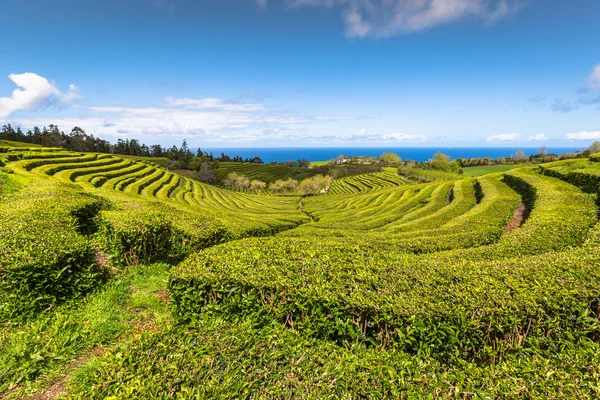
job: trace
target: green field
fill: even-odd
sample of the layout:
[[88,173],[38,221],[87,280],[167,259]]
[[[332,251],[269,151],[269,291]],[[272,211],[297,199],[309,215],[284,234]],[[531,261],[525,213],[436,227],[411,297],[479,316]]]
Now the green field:
[[28,148],[41,147],[40,145],[27,143],[18,142],[5,140],[0,140],[0,147],[11,147]]
[[[417,169],[392,170],[346,177],[334,181],[327,194],[309,197],[257,195],[235,192],[184,177],[153,162],[105,154],[77,153],[54,149],[11,148],[1,153],[0,186],[0,397],[5,398],[290,398],[461,398],[600,398],[600,226],[598,222],[600,163],[582,159],[502,170],[495,167],[467,168],[464,175]],[[298,169],[260,164],[220,163],[221,174],[233,172],[264,180],[298,177]]]
[[234,172],[238,174],[269,183],[275,182],[277,180],[286,180],[290,178],[297,180],[301,180],[311,175],[310,172],[297,168],[279,165],[250,163],[242,162],[219,162],[219,167],[215,172],[218,178],[222,180],[230,173]]
[[313,167],[320,166],[324,166],[328,164],[330,162],[328,161],[312,161],[311,163],[310,161],[310,166]]
[[156,164],[164,168],[167,168],[171,163],[172,165],[172,161],[165,157],[155,157],[139,156],[119,155],[119,157],[135,161],[146,162],[148,162]]
[[475,177],[484,175],[492,173],[496,173],[509,171],[516,168],[522,167],[525,165],[493,165],[491,166],[483,166],[469,167],[463,168],[464,174],[468,176],[472,176]]

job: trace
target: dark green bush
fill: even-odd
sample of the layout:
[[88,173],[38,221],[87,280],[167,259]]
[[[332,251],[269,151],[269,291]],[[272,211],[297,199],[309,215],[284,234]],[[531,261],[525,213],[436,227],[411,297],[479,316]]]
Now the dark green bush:
[[79,224],[87,219],[83,217],[91,210],[97,210],[102,205],[99,200],[82,192],[80,188],[59,184],[37,182],[33,185],[26,185],[20,191],[6,198],[0,205],[0,275],[1,279],[0,294],[0,322],[28,318],[67,299],[83,295],[93,289],[104,278],[104,272],[97,264],[92,244],[79,231],[84,227]]

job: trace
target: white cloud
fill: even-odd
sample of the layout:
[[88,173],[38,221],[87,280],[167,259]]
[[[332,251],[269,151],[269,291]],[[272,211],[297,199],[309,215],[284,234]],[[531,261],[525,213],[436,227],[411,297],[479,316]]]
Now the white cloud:
[[598,132],[588,132],[570,133],[566,134],[566,138],[570,140],[596,140],[600,139],[600,131]]
[[488,137],[486,139],[487,142],[507,142],[516,141],[520,140],[520,135],[516,133],[513,133],[509,134],[501,134]]
[[593,68],[593,69],[589,75],[587,81],[587,85],[588,89],[593,90],[600,90],[600,63]]
[[548,137],[544,134],[540,133],[533,136],[529,136],[528,140],[531,141],[544,141],[548,140]]
[[382,134],[384,135],[370,134],[363,129],[362,128],[358,134],[347,136],[331,136],[330,138],[335,141],[348,142],[373,142],[377,143],[404,142],[424,142],[428,140],[428,137],[421,135],[400,133]]
[[193,99],[187,98],[180,98],[166,97],[165,100],[168,106],[182,107],[192,109],[209,109],[231,111],[245,111],[250,112],[261,111],[265,111],[266,107],[261,104],[237,103],[230,101],[226,101],[216,98]]
[[126,134],[129,138],[139,138],[149,143],[157,141],[168,142],[185,138],[198,141],[217,143],[245,143],[272,140],[285,140],[284,136],[294,132],[302,132],[310,124],[321,124],[334,123],[351,119],[347,117],[340,117],[307,115],[254,103],[239,103],[215,98],[199,99],[188,98],[182,99],[167,97],[163,107],[133,107],[95,106],[86,108],[86,112],[79,118],[74,117],[64,118],[21,118],[10,122],[28,129],[34,126],[42,126],[53,123],[65,129],[75,126],[82,126],[90,133],[112,141]]
[[361,38],[366,36],[385,37],[421,31],[432,28],[438,25],[453,22],[468,17],[474,17],[490,22],[500,19],[518,10],[521,5],[514,0],[287,0],[287,3],[294,7],[306,6],[332,8],[339,7],[343,10],[346,32],[349,37],[357,37]]
[[74,84],[70,84],[69,87],[70,90],[65,94],[61,97],[61,100],[66,103],[70,103],[72,102],[83,98],[81,94],[78,86]]
[[7,77],[14,82],[17,87],[13,92],[11,97],[0,97],[0,118],[6,118],[15,112],[23,110],[33,111],[61,103],[69,103],[82,97],[77,86],[71,83],[69,92],[63,95],[54,83],[49,82],[47,79],[34,73],[27,72],[22,74],[11,74]]

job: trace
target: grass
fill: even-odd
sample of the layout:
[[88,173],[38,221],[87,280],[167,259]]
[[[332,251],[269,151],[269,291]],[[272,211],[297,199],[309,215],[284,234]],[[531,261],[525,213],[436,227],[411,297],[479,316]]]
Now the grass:
[[12,141],[4,140],[0,140],[0,147],[14,147],[31,148],[42,147],[41,145]]
[[[122,157],[43,150],[26,152],[11,148],[5,152],[0,187],[0,396],[19,399],[30,395],[81,398],[598,398],[600,393],[600,330],[598,302],[600,295],[600,228],[598,216],[599,163],[581,159],[472,177],[429,170],[404,169],[405,180],[393,170],[339,179],[333,193],[324,196],[283,198],[234,192],[186,178],[159,166]],[[526,219],[512,231],[505,230],[520,202],[527,206]],[[271,165],[261,171],[253,164],[252,173],[276,173]]]
[[161,167],[166,168],[170,166],[174,162],[165,157],[158,157],[138,156],[122,155],[118,155],[118,157],[135,161],[155,164]]
[[106,346],[146,330],[152,325],[158,327],[169,323],[170,317],[169,309],[165,301],[164,292],[168,275],[169,266],[164,264],[132,267],[114,277],[111,283],[91,294],[84,301],[70,302],[41,313],[34,319],[26,323],[3,328],[0,343],[0,393],[5,392],[11,393],[9,397],[19,398],[36,392],[62,378],[86,358],[90,357],[92,349],[97,353]]
[[481,166],[469,167],[463,168],[463,171],[466,176],[476,177],[494,173],[506,172],[516,168],[520,168],[525,165],[519,164],[515,165],[503,165]]
[[277,180],[286,180],[289,178],[301,180],[311,175],[310,173],[303,169],[279,165],[267,164],[262,164],[239,162],[220,162],[218,168],[215,172],[219,179],[224,180],[229,173],[234,172],[238,174],[269,183],[274,182]]
[[315,167],[328,165],[327,164],[330,162],[328,161],[314,161],[310,162],[310,167]]

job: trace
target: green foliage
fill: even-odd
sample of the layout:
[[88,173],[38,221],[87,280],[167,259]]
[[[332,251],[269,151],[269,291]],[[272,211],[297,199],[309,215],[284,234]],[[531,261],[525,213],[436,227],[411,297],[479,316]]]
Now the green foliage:
[[590,162],[600,162],[600,153],[596,153],[591,155],[590,156],[589,158]]
[[514,165],[494,165],[484,166],[464,167],[463,171],[465,175],[474,177],[481,176],[488,174],[495,173],[506,172],[516,168],[520,168],[525,165],[512,164]]
[[0,329],[0,393],[20,387],[18,393],[23,396],[31,390],[39,389],[39,384],[50,381],[60,376],[71,359],[76,357],[98,345],[109,343],[122,335],[137,329],[137,325],[151,318],[156,323],[160,323],[168,317],[168,307],[157,295],[157,291],[164,289],[164,281],[167,276],[168,266],[163,264],[131,268],[100,290],[96,291],[80,301],[71,301],[50,311],[42,312],[35,318],[21,325],[8,328]]
[[0,320],[4,321],[29,317],[42,310],[66,299],[89,292],[95,285],[103,279],[103,271],[96,263],[92,246],[86,238],[79,233],[81,227],[89,222],[84,218],[86,212],[81,210],[98,209],[102,206],[100,200],[84,193],[76,188],[60,184],[38,183],[34,186],[28,184],[27,189],[12,195],[0,203],[0,275],[2,283],[0,287]]
[[398,167],[402,161],[400,157],[396,154],[391,152],[387,152],[382,154],[381,153],[380,160],[387,166]]
[[419,168],[412,166],[402,166],[398,168],[398,173],[402,176],[407,178],[410,180],[418,182],[429,182],[458,179],[460,177],[457,173],[440,170]]
[[289,178],[297,180],[301,180],[309,176],[311,174],[303,169],[290,167],[279,165],[238,162],[219,162],[218,168],[215,172],[217,176],[220,180],[224,180],[227,176],[229,174],[233,172],[237,174],[269,183],[275,182],[277,180],[285,180]]
[[405,184],[407,181],[394,172],[381,172],[376,173],[357,175],[335,180],[329,191],[330,194],[342,194],[346,195],[350,194],[395,187]]
[[[402,166],[405,177],[427,183],[413,184],[389,171],[336,180],[329,196],[283,197],[234,192],[198,182],[154,165],[103,155],[10,149],[7,167],[15,174],[0,173],[0,314],[6,324],[0,327],[0,392],[13,389],[15,398],[32,393],[61,374],[69,361],[98,345],[107,343],[106,353],[76,371],[69,390],[72,398],[266,397],[341,398],[500,397],[597,397],[600,281],[600,229],[593,195],[598,192],[598,163],[580,159],[470,178],[440,170]],[[141,265],[157,261],[175,264],[168,281],[176,327],[169,326],[164,294],[167,265],[147,269]],[[160,330],[127,340],[141,314],[167,325]],[[515,211],[522,200],[529,208],[524,222]],[[102,290],[108,271],[115,277]]]
[[393,351],[366,348],[356,344],[338,346],[328,341],[314,340],[292,332],[279,324],[258,328],[249,321],[239,321],[235,324],[218,319],[203,319],[193,326],[179,329],[166,329],[126,343],[111,350],[101,359],[91,361],[72,378],[68,398],[195,398],[296,398],[311,399],[334,398],[516,398],[596,398],[600,392],[599,350],[598,345],[588,341],[576,348],[568,348],[556,354],[543,353],[527,357],[509,357],[487,366],[465,362],[459,366],[449,367],[429,358]]
[[0,147],[10,148],[17,147],[25,148],[36,147],[42,147],[39,145],[14,141],[4,140],[0,140]]
[[555,177],[563,180],[581,188],[584,192],[595,194],[600,205],[600,165],[591,160],[575,160],[561,161],[542,165],[538,168],[542,174]]

